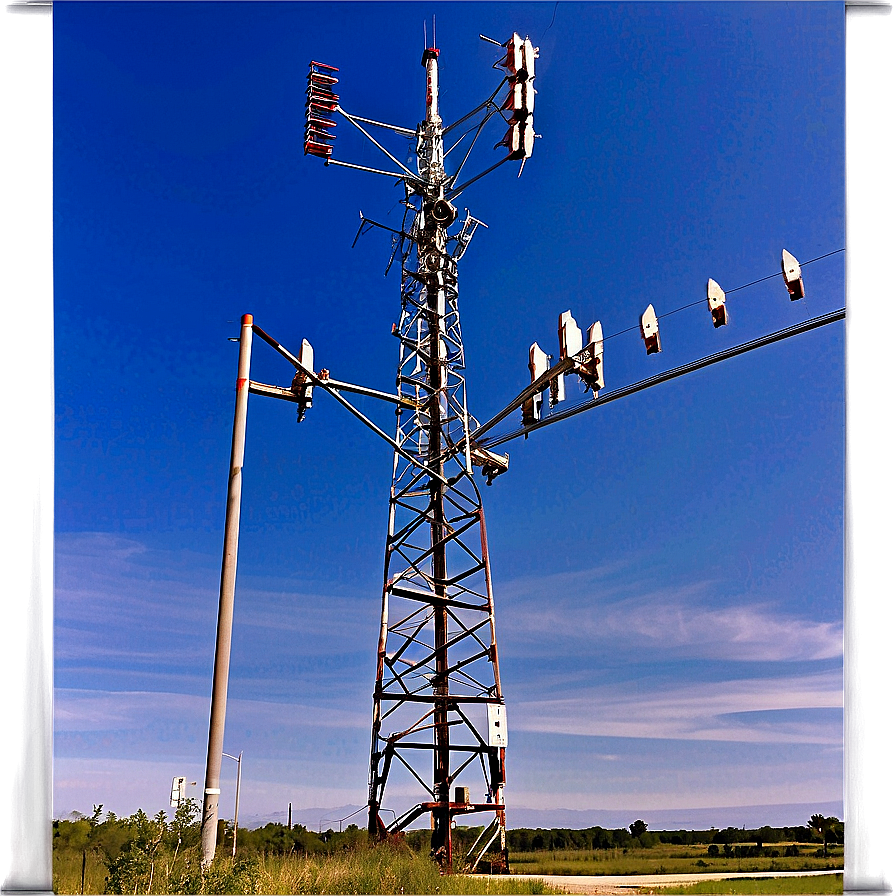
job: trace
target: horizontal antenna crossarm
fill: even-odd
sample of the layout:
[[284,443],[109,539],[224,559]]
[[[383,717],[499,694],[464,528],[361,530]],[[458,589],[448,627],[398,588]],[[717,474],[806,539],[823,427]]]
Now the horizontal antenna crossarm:
[[[342,161],[331,158],[327,158],[324,165],[335,165],[372,173],[380,174],[399,179],[404,179],[406,176],[399,172],[389,171]],[[415,176],[414,180],[417,182],[418,180]]]
[[403,135],[414,137],[417,135],[415,130],[377,121],[378,120],[369,119],[353,115],[349,115],[343,111],[343,115],[357,122],[361,122],[384,128]]
[[[410,408],[417,408],[417,402],[406,396],[400,396],[343,382],[331,379],[324,381],[337,390],[350,392],[376,398]],[[302,398],[289,388],[271,385],[250,380],[249,385],[250,393],[298,403]]]
[[[253,324],[253,332],[270,345],[290,362],[297,370],[301,370],[310,376],[316,384],[321,384],[325,389],[328,385],[332,388],[376,398],[411,408],[417,407],[418,402],[408,396],[389,393],[363,386],[329,378],[324,380],[303,365],[299,359],[257,325]],[[250,392],[288,399],[289,395],[296,396],[289,390],[252,381],[250,385]]]
[[[574,366],[573,358],[567,358],[560,361],[527,387],[519,393],[517,397],[501,411],[479,427],[470,434],[470,440],[476,440],[504,419],[511,413],[520,408],[524,402],[533,396],[547,389],[554,378],[567,372]],[[486,447],[482,443],[479,447]]]
[[473,183],[485,176],[508,160],[510,156],[506,156],[498,162],[469,180],[459,187],[450,189],[446,195],[452,198],[456,198],[461,192]]
[[372,143],[411,178],[416,181],[420,178],[404,165],[365,130],[358,123],[359,119],[347,113],[337,104],[336,111],[338,112],[352,124]]
[[675,378],[747,352],[812,330],[846,318],[846,309],[842,308],[830,313],[736,346],[619,389],[562,412],[556,413],[534,424],[504,436],[484,440],[479,446],[491,448],[548,425],[609,402],[635,393]]

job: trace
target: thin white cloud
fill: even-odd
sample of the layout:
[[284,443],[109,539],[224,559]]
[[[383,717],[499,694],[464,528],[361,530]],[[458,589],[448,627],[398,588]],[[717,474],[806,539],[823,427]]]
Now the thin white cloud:
[[152,723],[152,719],[163,717],[169,720],[184,718],[193,718],[200,713],[208,714],[208,699],[177,693],[137,691],[95,691],[61,688],[54,692],[54,725],[58,732],[122,730],[136,730],[145,728]]
[[[61,534],[57,544],[56,618],[55,645],[57,663],[110,661],[126,667],[173,664],[182,666],[195,660],[195,651],[185,650],[184,639],[197,638],[212,646],[218,603],[218,574],[213,558],[172,551],[150,551],[137,540],[101,533]],[[371,650],[378,633],[379,603],[375,598],[366,602],[317,588],[299,590],[293,581],[242,576],[238,581],[234,622],[236,652],[242,644],[263,645],[259,655],[280,656],[288,649],[304,655],[336,655]]]
[[[208,719],[209,697],[168,692],[136,691],[103,691],[61,688],[55,691],[55,727],[58,732],[116,731],[141,730],[152,727],[156,720],[163,720],[167,724],[182,722],[193,724],[197,718]],[[228,702],[228,717],[240,720],[240,724],[255,726],[261,731],[273,725],[300,728],[308,726],[343,729],[368,729],[370,724],[368,707],[356,707],[342,698],[341,705],[332,699],[324,707],[308,702],[279,702],[230,698]]]
[[62,533],[56,537],[55,584],[55,610],[57,622],[80,627],[98,626],[103,630],[113,630],[129,625],[138,625],[146,630],[178,632],[213,619],[217,607],[214,569],[210,567],[206,583],[202,568],[207,559],[196,555],[180,556],[173,552],[151,551],[139,541],[105,533]]
[[647,690],[642,685],[635,689],[617,685],[593,687],[566,697],[532,700],[515,703],[509,723],[513,728],[541,733],[636,738],[729,741],[760,743],[811,743],[837,745],[842,743],[842,724],[837,717],[828,721],[802,718],[799,711],[841,709],[843,705],[842,681],[838,672],[774,679],[754,679],[681,685],[675,688],[663,687]]
[[649,650],[657,663],[667,657],[758,662],[829,660],[843,656],[843,632],[842,623],[814,620],[782,611],[771,602],[730,603],[730,597],[723,606],[714,592],[714,582],[694,582],[685,587],[657,587],[655,582],[641,581],[618,571],[601,568],[513,582],[503,588],[505,613],[512,613],[513,626],[507,626],[502,649],[508,654],[534,650],[539,654],[595,652],[605,645],[636,655]]

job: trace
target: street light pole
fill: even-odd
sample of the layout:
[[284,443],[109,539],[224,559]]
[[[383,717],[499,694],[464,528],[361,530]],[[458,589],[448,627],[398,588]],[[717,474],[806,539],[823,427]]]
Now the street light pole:
[[235,800],[233,837],[232,850],[232,857],[235,858],[237,841],[238,819],[239,800],[241,776],[241,766],[242,750],[237,758],[230,754],[222,753],[222,755],[237,761],[237,776]]

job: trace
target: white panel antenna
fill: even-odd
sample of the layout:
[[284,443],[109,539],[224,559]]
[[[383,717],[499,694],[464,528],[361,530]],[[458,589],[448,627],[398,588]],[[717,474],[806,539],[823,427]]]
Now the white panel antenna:
[[307,409],[312,405],[313,386],[310,381],[306,371],[313,372],[314,358],[312,345],[304,338],[298,359],[303,368],[296,371],[291,387],[291,391],[298,396],[297,409],[297,421],[301,422]]
[[728,316],[725,304],[725,293],[714,279],[709,279],[707,285],[707,300],[709,309],[711,313],[714,327],[718,327],[728,324]]
[[[529,352],[529,368],[532,382],[538,380],[548,369],[549,356],[535,342],[531,346]],[[524,425],[531,425],[541,419],[542,414],[543,396],[541,392],[524,401],[522,410]]]
[[505,705],[493,704],[488,704],[488,709],[489,747],[507,747],[507,733],[506,710]]
[[782,255],[782,272],[792,302],[805,297],[805,291],[801,273],[800,265],[796,258],[784,248]]
[[584,362],[579,372],[580,376],[587,386],[592,389],[595,398],[600,388],[604,388],[603,355],[603,338],[601,322],[597,321],[588,328],[588,343],[586,347],[590,359]]
[[661,351],[660,339],[658,325],[658,320],[653,305],[649,304],[647,308],[641,317],[640,325],[642,338],[645,343],[647,354],[657,353]]
[[570,311],[562,312],[559,317],[558,332],[561,360],[573,357],[582,351],[582,333]]

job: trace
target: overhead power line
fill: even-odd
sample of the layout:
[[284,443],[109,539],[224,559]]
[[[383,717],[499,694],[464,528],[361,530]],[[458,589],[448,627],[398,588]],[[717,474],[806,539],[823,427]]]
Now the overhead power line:
[[[725,290],[726,295],[748,288],[763,282],[781,277],[781,270],[742,285]],[[684,310],[706,304],[706,299],[701,299],[657,315],[657,319],[661,320]],[[804,266],[846,251],[844,247],[800,263]],[[605,342],[610,339],[639,329],[638,324],[602,337]]]
[[533,424],[505,435],[480,440],[476,443],[482,448],[491,449],[514,439],[596,407],[627,396],[686,374],[751,351],[844,319],[846,315],[846,308],[835,311],[721,351],[621,388],[614,390],[594,399],[556,413]]

